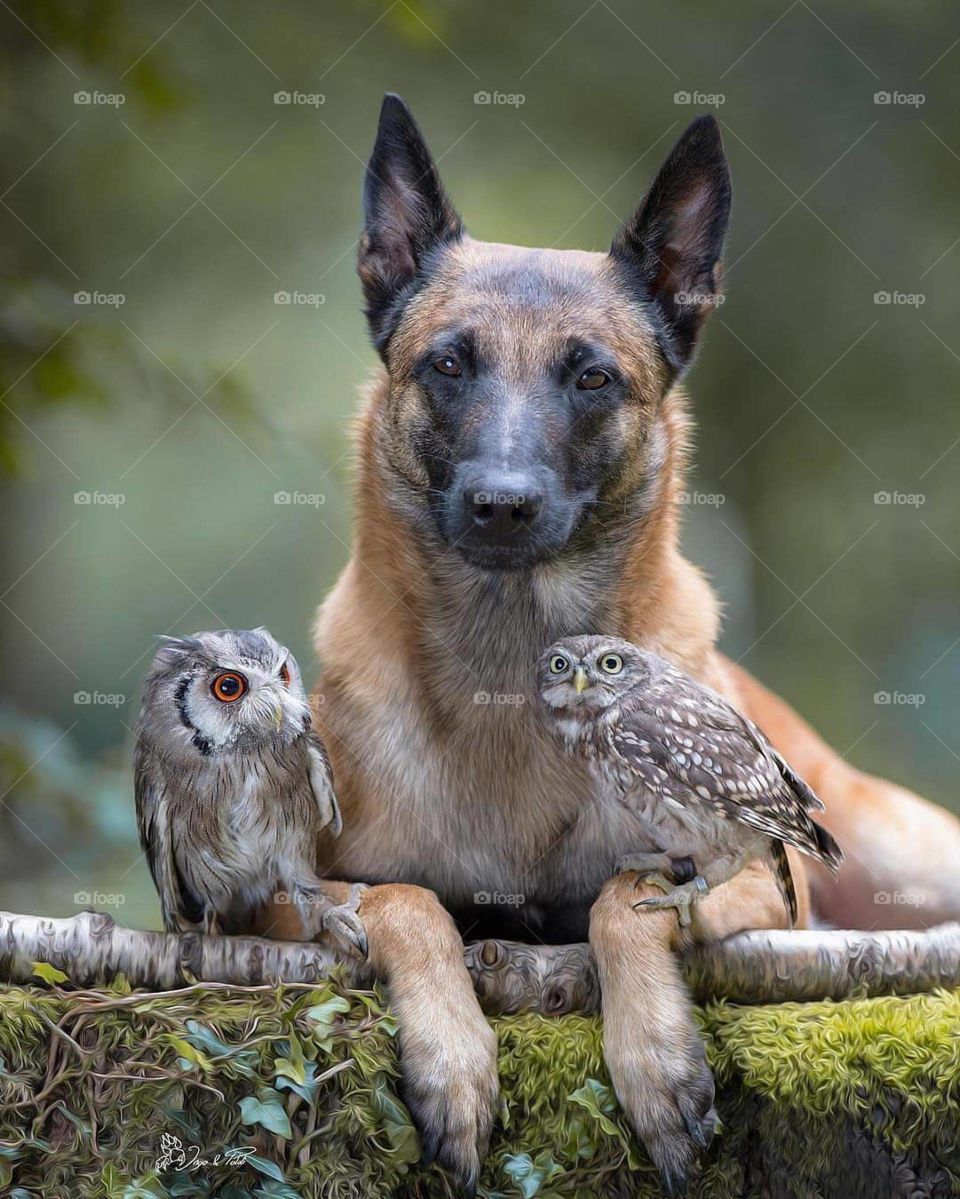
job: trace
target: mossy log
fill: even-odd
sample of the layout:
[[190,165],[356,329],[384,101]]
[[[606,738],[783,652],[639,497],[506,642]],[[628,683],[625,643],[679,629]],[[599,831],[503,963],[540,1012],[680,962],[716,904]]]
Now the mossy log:
[[[960,924],[948,923],[926,931],[868,932],[841,931],[749,932],[715,943],[692,947],[682,957],[684,972],[694,997],[701,1001],[719,997],[742,1003],[766,1003],[923,992],[960,986]],[[38,960],[53,965],[79,986],[97,986],[123,975],[133,987],[167,991],[196,981],[251,985],[274,982],[314,983],[327,977],[339,959],[324,945],[243,937],[182,935],[126,929],[103,913],[85,912],[63,919],[0,913],[0,981],[29,982]],[[544,946],[489,940],[468,944],[464,956],[485,1010],[492,1015],[534,1010],[548,1014],[598,1011],[600,994],[588,945]],[[361,963],[346,963],[349,978],[360,987],[373,982]]]
[[[206,982],[167,992],[131,992],[122,981],[98,991],[34,985],[0,987],[0,1194],[18,1199],[352,1199],[450,1199],[454,1189],[437,1165],[421,1165],[422,1144],[403,1102],[398,1075],[397,1027],[379,992],[357,990],[336,975],[316,984],[240,986]],[[960,991],[775,1006],[709,1003],[696,1013],[716,1082],[721,1126],[692,1185],[691,1199],[810,1199],[950,1199],[960,1176],[960,1098],[958,1094]],[[556,1019],[533,1013],[491,1017],[498,1040],[501,1107],[478,1190],[486,1198],[663,1199],[657,1178],[617,1105],[602,1058],[602,1029],[597,1015],[570,1014]]]

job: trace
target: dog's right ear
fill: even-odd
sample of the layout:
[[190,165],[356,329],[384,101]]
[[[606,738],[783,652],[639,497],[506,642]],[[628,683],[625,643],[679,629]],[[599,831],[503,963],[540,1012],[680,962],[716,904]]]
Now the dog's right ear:
[[366,302],[366,313],[375,345],[382,354],[405,301],[421,279],[431,251],[462,236],[462,222],[447,197],[425,141],[409,109],[400,97],[389,93],[384,97],[375,145],[367,168],[364,190],[365,229],[359,244],[358,269]]

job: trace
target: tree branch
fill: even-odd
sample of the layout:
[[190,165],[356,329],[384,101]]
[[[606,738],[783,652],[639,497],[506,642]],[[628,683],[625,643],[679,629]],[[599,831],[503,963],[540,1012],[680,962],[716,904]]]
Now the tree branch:
[[[694,997],[699,1001],[719,997],[742,1003],[800,1001],[856,995],[905,994],[960,986],[960,924],[950,923],[925,931],[869,932],[755,931],[689,949],[682,957],[682,967]],[[65,973],[73,985],[100,986],[122,973],[134,987],[166,991],[198,980],[248,986],[274,982],[313,983],[325,977],[339,960],[333,951],[315,943],[285,942],[249,937],[182,935],[125,929],[104,913],[86,912],[60,919],[0,912],[0,981],[34,982],[33,963],[48,962]],[[491,1014],[531,1010],[551,1014],[599,1010],[599,987],[587,944],[548,946],[490,940],[468,944],[464,955],[484,1009]],[[349,975],[356,985],[367,986],[373,981],[365,965],[347,963]]]

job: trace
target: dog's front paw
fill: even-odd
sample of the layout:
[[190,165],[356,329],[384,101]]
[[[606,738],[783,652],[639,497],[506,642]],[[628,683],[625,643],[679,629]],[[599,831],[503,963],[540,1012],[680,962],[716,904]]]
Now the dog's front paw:
[[694,1037],[675,1044],[635,1041],[606,1051],[607,1062],[618,1098],[637,1134],[659,1172],[667,1195],[675,1197],[687,1195],[690,1172],[701,1152],[709,1146],[717,1127],[717,1114],[714,1105],[714,1083],[700,1040]]
[[415,1028],[401,1026],[401,1053],[405,1100],[422,1135],[425,1162],[434,1160],[449,1170],[467,1195],[474,1194],[498,1103],[497,1038],[476,1004],[475,1010],[434,1012],[433,1018],[417,1020]]

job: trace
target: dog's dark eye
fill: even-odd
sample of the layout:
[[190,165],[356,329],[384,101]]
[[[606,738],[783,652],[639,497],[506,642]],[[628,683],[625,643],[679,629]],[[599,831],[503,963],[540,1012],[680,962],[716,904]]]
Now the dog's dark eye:
[[577,388],[583,390],[598,390],[605,386],[611,381],[609,375],[604,371],[597,368],[592,368],[583,372],[577,379]]
[[434,361],[434,368],[440,373],[449,377],[459,377],[462,372],[462,366],[458,357],[452,353],[446,353]]

